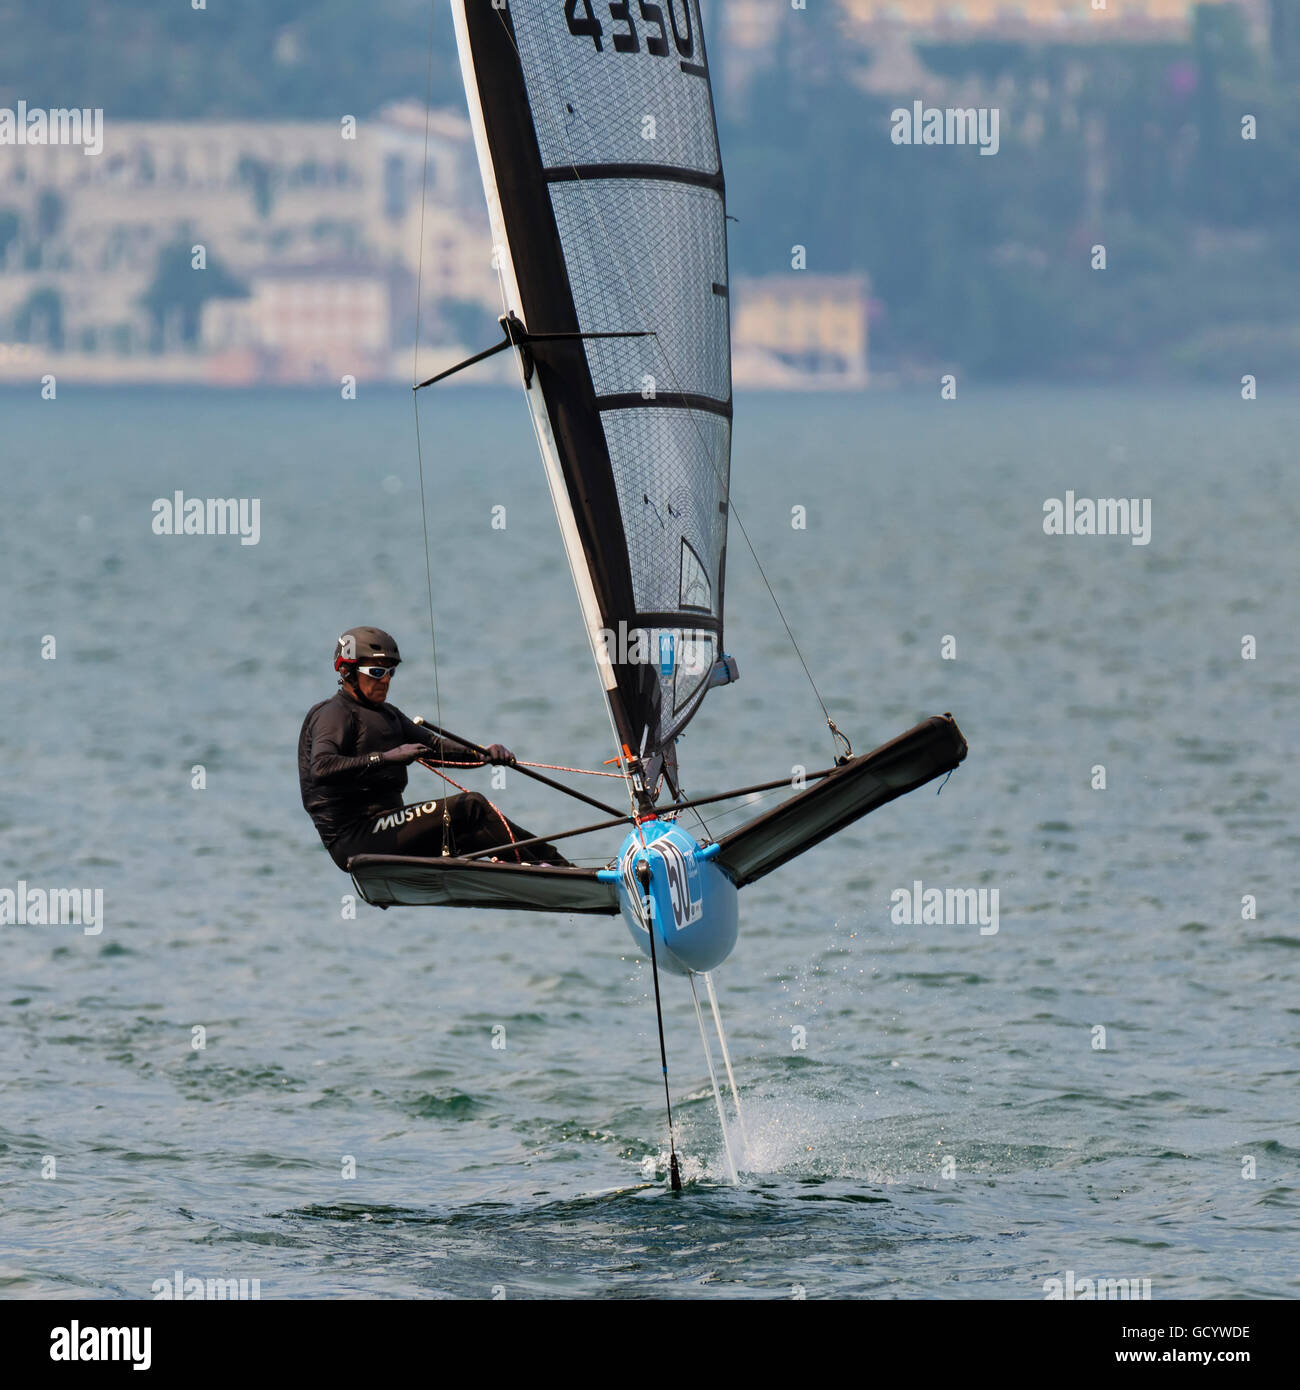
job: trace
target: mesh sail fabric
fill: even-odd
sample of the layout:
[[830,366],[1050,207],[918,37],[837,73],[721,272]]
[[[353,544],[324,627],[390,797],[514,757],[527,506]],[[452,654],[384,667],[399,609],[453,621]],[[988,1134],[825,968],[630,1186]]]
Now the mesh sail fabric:
[[[509,10],[544,166],[651,162],[716,176],[720,166],[698,0],[660,0],[656,5],[617,5],[604,0],[511,0]],[[656,118],[654,139],[644,137],[642,118],[648,114]],[[654,9],[663,14],[647,18]]]
[[490,167],[483,170],[490,204],[496,192],[518,290],[520,315],[529,332],[642,332],[650,336],[533,344],[530,349],[583,551],[576,559],[590,573],[617,688],[610,695],[622,738],[648,758],[670,742],[700,706],[721,647],[732,402],[724,190],[698,0],[514,0],[500,11],[488,0],[454,0],[464,9],[464,78],[481,105]]

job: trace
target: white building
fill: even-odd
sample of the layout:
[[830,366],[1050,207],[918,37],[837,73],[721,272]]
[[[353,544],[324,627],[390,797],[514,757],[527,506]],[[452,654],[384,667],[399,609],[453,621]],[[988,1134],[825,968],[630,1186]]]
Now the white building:
[[[331,357],[347,333],[356,332],[355,354],[372,355],[377,334],[387,334],[383,352],[411,344],[424,180],[425,110],[414,103],[392,107],[350,129],[330,122],[115,122],[105,118],[103,154],[88,157],[79,147],[12,146],[0,157],[0,344],[22,336],[80,355],[138,354],[158,345],[159,325],[143,302],[165,249],[203,247],[209,272],[220,266],[253,290],[252,301],[208,299],[203,314],[205,342],[221,342],[265,331],[263,344],[296,377],[292,359],[307,339],[302,325],[313,322]],[[495,318],[499,297],[468,121],[457,112],[431,113],[422,278],[425,327],[436,327],[438,300],[480,302]],[[164,348],[177,349],[181,323],[168,320],[160,325]],[[304,287],[314,265],[326,277],[316,298]],[[289,320],[276,328],[277,305]]]

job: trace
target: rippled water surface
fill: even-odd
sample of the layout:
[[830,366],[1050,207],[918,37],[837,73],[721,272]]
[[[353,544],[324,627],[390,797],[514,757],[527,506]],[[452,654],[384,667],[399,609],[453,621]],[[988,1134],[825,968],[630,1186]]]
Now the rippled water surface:
[[[102,888],[105,929],[6,924],[0,1019],[0,1291],[12,1297],[149,1297],[154,1280],[185,1276],[259,1279],[261,1296],[977,1297],[1040,1298],[1051,1276],[1151,1278],[1153,1297],[1300,1296],[1297,1250],[1297,746],[1300,742],[1295,458],[1300,402],[1170,394],[1012,392],[738,400],[733,499],[832,713],[862,752],[933,712],[954,711],[972,751],[950,782],[892,804],[743,893],[740,943],[716,975],[750,1136],[740,1187],[731,1187],[688,990],[666,980],[666,1030],[687,1192],[665,1191],[665,1134],[650,975],[618,920],[416,910],[343,914],[347,889],[298,804],[294,746],[304,710],[331,692],[330,648],[343,625],[376,622],[398,633],[407,659],[393,691],[397,705],[538,760],[596,766],[610,740],[522,402],[506,392],[452,391],[422,407],[439,667],[435,692],[413,430],[408,398],[80,392],[62,386],[57,403],[6,394],[1,572],[5,640],[0,885]],[[825,765],[831,751],[819,710],[738,530],[732,526],[727,633],[743,679],[714,693],[680,745],[686,785],[697,793]],[[1043,535],[1043,500],[1075,494],[1152,498],[1152,542]],[[261,540],[152,535],[151,503],[175,493],[260,498]],[[890,894],[914,884],[998,891],[998,929],[894,923]],[[515,776],[495,797],[529,827],[584,823],[588,813]]]

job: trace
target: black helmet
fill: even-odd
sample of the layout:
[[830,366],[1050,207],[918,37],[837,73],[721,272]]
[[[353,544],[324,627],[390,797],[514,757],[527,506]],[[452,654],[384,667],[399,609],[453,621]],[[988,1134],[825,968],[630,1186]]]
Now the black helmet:
[[340,672],[347,663],[379,661],[392,665],[400,664],[401,656],[395,639],[385,631],[374,627],[361,626],[349,629],[338,637],[334,655],[334,669]]

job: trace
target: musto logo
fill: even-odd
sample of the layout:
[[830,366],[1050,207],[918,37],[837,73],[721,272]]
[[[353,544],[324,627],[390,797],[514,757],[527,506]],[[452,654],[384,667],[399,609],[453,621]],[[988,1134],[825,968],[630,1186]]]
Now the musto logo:
[[383,830],[396,828],[424,815],[432,815],[438,810],[438,804],[435,800],[418,805],[407,806],[379,817],[376,821],[371,833],[377,833]]

